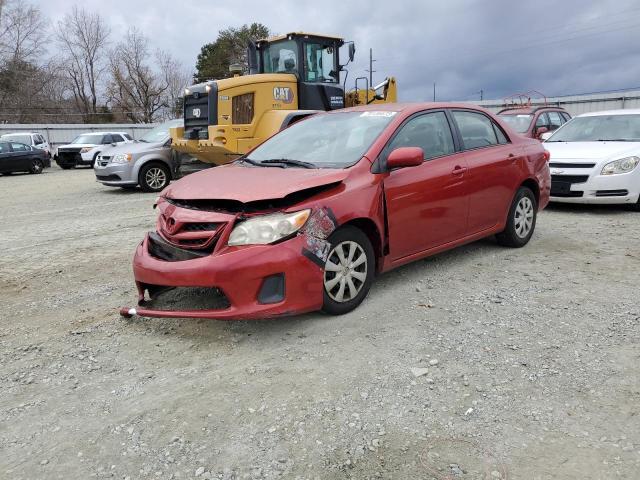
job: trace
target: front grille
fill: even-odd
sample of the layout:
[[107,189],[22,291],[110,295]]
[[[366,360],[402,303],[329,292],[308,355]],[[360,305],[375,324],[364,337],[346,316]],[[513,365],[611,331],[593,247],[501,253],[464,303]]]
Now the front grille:
[[78,162],[82,162],[82,158],[80,152],[64,151],[58,151],[58,162],[65,164],[74,165],[78,163]]
[[185,311],[204,310],[226,310],[231,306],[229,301],[225,294],[219,288],[213,287],[172,287],[153,285],[143,285],[144,290],[148,293],[150,299],[144,302],[144,306],[157,310],[166,311],[172,311],[181,310]]
[[185,232],[190,232],[211,231],[216,231],[220,225],[219,223],[185,223],[182,227],[180,231]]
[[572,163],[554,162],[550,162],[548,167],[555,168],[591,168],[595,167],[596,163]]
[[624,189],[619,189],[615,190],[600,190],[596,191],[595,196],[598,197],[611,197],[626,196],[629,194],[628,190]]
[[151,256],[158,259],[171,262],[183,261],[201,258],[210,254],[210,250],[188,250],[181,248],[166,241],[159,235],[154,232],[150,232],[148,236],[148,251]]
[[590,176],[586,175],[552,175],[551,178],[552,181],[551,186],[551,196],[557,197],[574,198],[583,196],[584,192],[571,190],[572,185],[586,182]]
[[118,181],[122,179],[118,176],[119,175],[113,174],[111,175],[96,175],[96,177],[98,180],[105,181]]

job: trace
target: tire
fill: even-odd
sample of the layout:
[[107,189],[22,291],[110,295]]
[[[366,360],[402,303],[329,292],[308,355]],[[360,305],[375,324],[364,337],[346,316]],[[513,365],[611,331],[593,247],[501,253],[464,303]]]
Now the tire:
[[640,212],[640,196],[635,204],[630,205],[630,209],[631,211]]
[[58,164],[61,169],[68,170],[72,168],[75,168],[75,165],[67,164]]
[[171,178],[169,169],[165,165],[158,163],[150,163],[143,166],[140,171],[138,181],[142,190],[146,192],[158,192],[164,189],[170,182]]
[[509,211],[506,227],[503,231],[496,235],[496,239],[500,245],[513,248],[520,248],[526,245],[529,241],[534,232],[537,218],[537,202],[534,193],[528,187],[520,187],[515,196]]
[[[375,272],[375,257],[373,248],[367,236],[360,230],[354,227],[346,226],[333,233],[328,239],[331,245],[330,251],[324,267],[323,280],[323,305],[322,310],[326,313],[334,315],[341,315],[352,311],[365,299],[372,284]],[[351,256],[350,268],[347,262]],[[340,260],[340,252],[345,261]]]
[[30,175],[31,174],[41,174],[43,171],[44,166],[41,160],[36,159],[32,161],[32,164],[29,170]]

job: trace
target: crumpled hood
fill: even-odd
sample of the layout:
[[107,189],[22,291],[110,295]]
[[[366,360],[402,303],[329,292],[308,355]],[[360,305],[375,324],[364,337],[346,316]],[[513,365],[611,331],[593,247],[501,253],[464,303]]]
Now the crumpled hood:
[[138,142],[127,143],[123,143],[119,145],[110,145],[102,151],[102,154],[106,154],[113,155],[121,153],[125,153],[134,154],[162,148],[164,142],[155,142],[151,143],[138,141]]
[[245,203],[264,200],[280,199],[292,193],[312,188],[343,181],[349,174],[349,169],[319,169],[264,167],[252,167],[229,164],[223,166],[211,168],[188,176],[172,184],[164,190],[162,195],[170,198],[184,200],[233,200]]
[[640,142],[544,142],[543,146],[551,155],[550,161],[559,160],[591,160],[595,161],[604,160],[612,160],[634,155],[640,155]]

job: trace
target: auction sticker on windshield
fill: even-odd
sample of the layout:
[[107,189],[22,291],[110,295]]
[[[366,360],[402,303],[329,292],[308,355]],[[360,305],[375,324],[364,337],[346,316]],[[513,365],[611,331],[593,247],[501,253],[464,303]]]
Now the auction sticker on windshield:
[[390,111],[366,111],[361,114],[360,117],[391,117],[395,116],[398,112]]

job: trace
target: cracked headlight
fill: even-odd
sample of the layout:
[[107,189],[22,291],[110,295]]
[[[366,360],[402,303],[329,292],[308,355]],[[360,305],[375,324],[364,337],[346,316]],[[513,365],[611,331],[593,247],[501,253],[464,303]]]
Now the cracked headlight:
[[635,156],[631,156],[613,161],[606,164],[601,171],[601,175],[611,175],[628,173],[635,169],[640,162],[640,158]]
[[130,154],[117,154],[112,157],[111,162],[111,163],[122,164],[127,163],[132,160],[132,155]]
[[269,244],[285,238],[294,233],[303,227],[312,211],[308,209],[292,213],[280,213],[257,216],[238,223],[234,228],[229,238],[228,245],[233,246],[257,244]]

